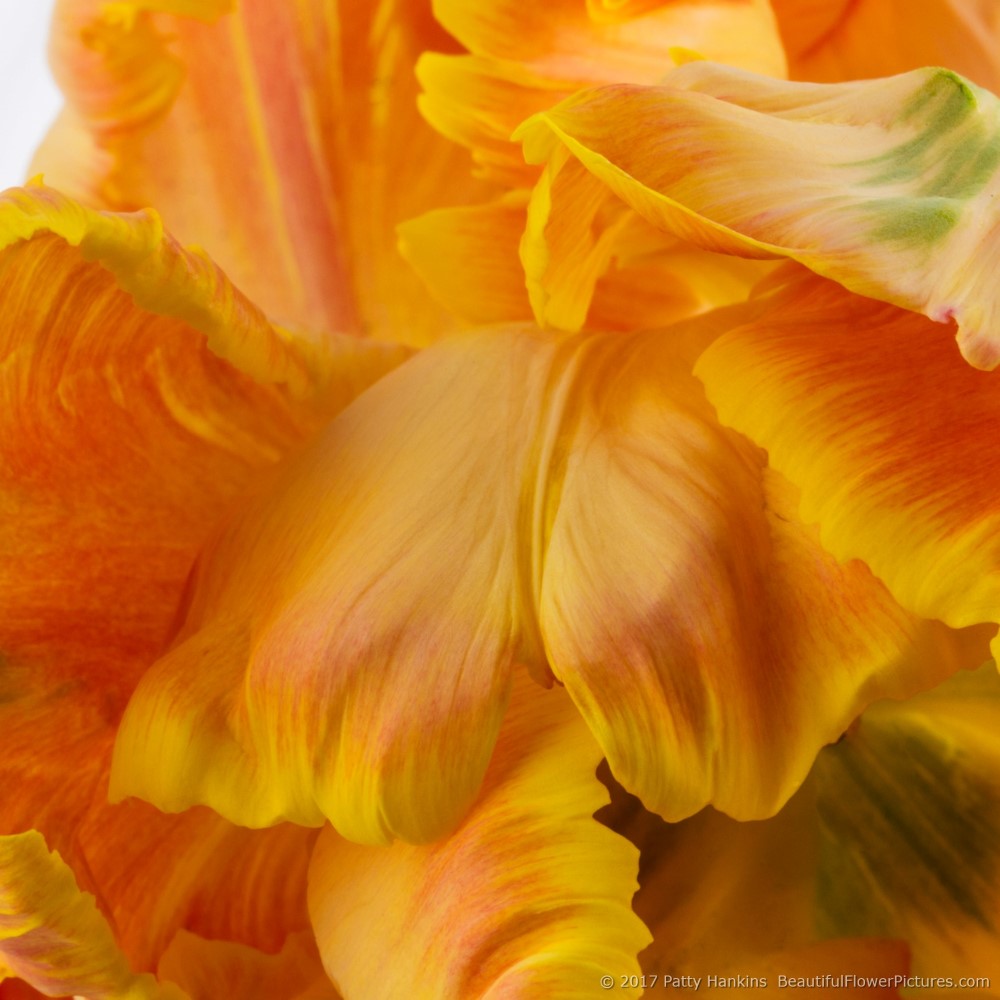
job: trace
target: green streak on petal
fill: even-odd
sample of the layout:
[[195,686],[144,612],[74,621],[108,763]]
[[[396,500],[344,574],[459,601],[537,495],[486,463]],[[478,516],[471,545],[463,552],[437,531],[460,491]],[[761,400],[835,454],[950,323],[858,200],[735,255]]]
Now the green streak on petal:
[[817,765],[817,807],[820,818],[821,856],[817,887],[821,931],[836,935],[877,935],[895,931],[901,919],[928,923],[945,933],[971,923],[992,930],[995,918],[991,907],[1000,854],[995,784],[976,769],[963,751],[925,727],[863,722],[856,732],[821,755]]
[[[909,138],[876,157],[844,164],[849,167],[872,169],[862,182],[867,186],[916,185],[913,192],[917,197],[969,199],[985,188],[1000,162],[1000,122],[993,97],[980,102],[976,89],[952,71],[934,70],[926,83],[909,100],[891,129],[901,124],[913,132]],[[940,231],[932,227],[928,232],[932,234]]]
[[929,71],[931,75],[924,86],[919,89],[903,107],[899,119],[904,123],[918,118],[921,130],[934,135],[955,126],[979,106],[976,92],[972,85],[957,73],[943,68],[936,68]]
[[958,222],[961,206],[952,199],[941,197],[927,197],[919,199],[903,198],[886,199],[869,203],[868,210],[876,223],[868,235],[874,242],[891,242],[901,244],[907,248],[914,248],[935,243],[945,237]]
[[981,122],[976,122],[975,137],[967,138],[948,149],[940,159],[936,176],[929,178],[925,187],[920,193],[925,194],[933,193],[945,197],[968,199],[976,195],[984,188],[995,173],[1000,162],[1000,134],[996,131],[988,131]]

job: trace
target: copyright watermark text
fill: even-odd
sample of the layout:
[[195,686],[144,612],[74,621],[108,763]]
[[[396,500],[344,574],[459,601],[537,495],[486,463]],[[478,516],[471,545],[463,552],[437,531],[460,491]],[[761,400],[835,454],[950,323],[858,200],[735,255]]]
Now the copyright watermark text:
[[913,975],[869,976],[850,973],[804,976],[779,975],[775,977],[748,975],[684,975],[680,976],[653,974],[637,975],[605,975],[600,978],[600,986],[605,990],[617,989],[635,991],[673,990],[697,992],[702,989],[765,989],[772,985],[780,989],[842,989],[846,990],[869,989],[989,989],[992,983],[988,977],[949,977]]

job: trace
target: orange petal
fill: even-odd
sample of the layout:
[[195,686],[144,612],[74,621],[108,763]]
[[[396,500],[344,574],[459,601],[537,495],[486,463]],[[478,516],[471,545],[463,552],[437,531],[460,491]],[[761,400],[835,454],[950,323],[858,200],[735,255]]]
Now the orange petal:
[[[919,690],[968,661],[969,652],[947,629],[907,617],[862,564],[839,567],[796,519],[794,495],[749,443],[718,427],[687,362],[723,320],[714,313],[694,324],[651,336],[595,335],[555,341],[536,331],[496,331],[435,346],[384,378],[335,421],[274,488],[245,508],[204,555],[176,647],[144,676],[118,734],[112,794],[137,794],[172,812],[202,801],[234,821],[257,827],[285,818],[318,826],[325,817],[353,841],[429,840],[454,826],[474,799],[495,739],[515,659],[546,678],[545,658],[581,707],[622,781],[667,816],[685,815],[712,801],[740,816],[767,816],[796,788],[820,746],[838,736],[868,700]],[[969,641],[977,664],[987,652],[978,636]]]
[[271,954],[227,941],[209,940],[181,930],[160,961],[157,972],[160,980],[169,980],[180,985],[191,1000],[257,1000],[272,997],[284,1000],[339,1000],[340,996],[325,976],[311,933],[290,936],[279,953]]
[[420,995],[448,1000],[474,996],[533,997],[589,997],[598,994],[600,977],[637,974],[636,954],[650,938],[631,910],[638,858],[632,846],[595,821],[592,813],[607,802],[607,792],[594,775],[601,752],[561,690],[541,691],[521,676],[479,796],[462,825],[448,838],[426,848],[399,844],[384,850],[350,844],[328,829],[320,836],[310,874],[310,908],[325,967],[347,996],[390,998],[410,995],[418,981]]
[[[0,834],[40,829],[115,921],[119,945],[136,969],[149,968],[181,922],[273,948],[296,918],[302,927],[304,881],[295,882],[295,855],[301,875],[309,831],[272,831],[262,838],[237,830],[205,811],[165,819],[139,803],[112,810],[106,803],[107,774],[115,727],[136,681],[169,637],[191,563],[217,518],[335,410],[391,364],[394,353],[335,342],[322,354],[272,327],[204,255],[179,248],[152,214],[117,216],[87,211],[47,189],[10,191],[0,198],[0,501],[6,516],[0,546],[0,785],[19,791],[0,800]],[[268,854],[281,860],[281,878],[255,867]],[[219,858],[245,864],[238,875]]]
[[708,349],[696,368],[723,420],[767,448],[771,463],[802,490],[802,518],[821,524],[823,544],[840,559],[862,558],[908,610],[958,626],[998,620],[1000,581],[996,540],[1000,527],[996,504],[997,480],[989,449],[1000,434],[1000,405],[994,377],[967,367],[935,326],[919,316],[850,295],[835,285],[808,276],[789,280],[758,319],[723,336]]
[[167,817],[146,804],[134,801],[113,806],[106,803],[106,769],[99,791],[87,812],[78,819],[73,831],[86,883],[113,921],[119,946],[137,969],[153,969],[178,930],[183,928],[203,936],[266,951],[278,951],[288,934],[308,928],[305,900],[306,870],[316,831],[286,824],[264,831],[251,831],[231,825],[207,809],[200,808]]
[[1000,13],[994,5],[976,0],[926,0],[918,7],[894,0],[771,0],[789,61],[790,78],[826,82],[879,77],[927,66],[947,66],[993,92],[1000,90],[1000,61],[997,57],[996,40],[1000,31]]
[[185,994],[172,984],[160,984],[150,975],[135,975],[116,945],[111,931],[91,897],[79,891],[71,871],[56,853],[50,854],[41,835],[34,832],[0,838],[0,966],[49,996],[84,995],[95,1000],[184,1000]]
[[204,255],[180,249],[151,214],[116,216],[89,212],[44,187],[9,191],[0,198],[0,401],[0,502],[7,516],[0,573],[0,647],[5,663],[0,701],[0,765],[5,781],[26,791],[3,804],[3,833],[40,825],[58,849],[71,853],[61,820],[47,826],[42,815],[72,814],[91,795],[112,728],[139,674],[165,642],[190,565],[209,528],[228,506],[345,400],[393,362],[356,351],[325,359],[271,326]]
[[[998,100],[945,70],[920,70],[886,80],[831,86],[778,82],[703,61],[678,68],[663,87],[620,86],[585,92],[527,122],[519,130],[528,160],[558,164],[569,153],[649,222],[706,248],[747,256],[789,256],[859,292],[923,312],[937,321],[958,320],[961,351],[977,367],[994,367],[1000,360],[1000,348],[992,332],[1000,317],[992,280],[997,228]],[[536,229],[560,212],[571,217],[595,195],[583,184],[557,205],[542,186],[536,192],[531,211]],[[732,184],[733,164],[738,165],[739,185]]]
[[249,0],[238,3],[60,1],[53,40],[55,69],[70,106],[34,163],[54,184],[97,206],[125,211],[153,203],[182,240],[204,245],[239,284],[277,321],[320,334],[331,331],[364,332],[412,342],[436,335],[441,318],[394,250],[397,222],[464,195],[465,156],[433,133],[416,112],[412,65],[419,51],[449,45],[422,3],[378,5],[313,1],[291,5]]

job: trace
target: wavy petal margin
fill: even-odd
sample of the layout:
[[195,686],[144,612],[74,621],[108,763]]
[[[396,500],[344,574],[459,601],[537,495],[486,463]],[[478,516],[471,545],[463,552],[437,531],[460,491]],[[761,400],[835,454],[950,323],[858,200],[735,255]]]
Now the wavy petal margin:
[[523,674],[519,680],[480,794],[464,821],[447,839],[424,848],[398,844],[384,850],[350,844],[328,829],[321,835],[310,872],[310,906],[325,967],[347,996],[361,995],[377,1000],[416,995],[452,1000],[468,998],[585,998],[599,993],[601,976],[623,977],[639,972],[636,956],[650,936],[631,908],[639,856],[632,846],[593,819],[593,813],[607,803],[607,792],[594,774],[602,753],[568,698],[560,690],[541,691]]
[[116,945],[112,932],[90,896],[80,892],[72,873],[58,855],[49,852],[41,835],[34,832],[0,838],[0,961],[9,971],[49,996],[83,995],[94,1000],[186,1000],[186,995],[173,984],[159,983],[149,974],[135,975]]
[[[0,195],[0,511],[0,784],[13,793],[0,799],[0,834],[18,834],[35,827],[72,868],[114,924],[119,946],[135,970],[149,968],[180,923],[272,949],[288,930],[305,927],[304,858],[314,833],[284,828],[258,837],[203,810],[166,818],[140,802],[112,808],[106,802],[107,774],[116,725],[139,676],[165,647],[193,560],[218,519],[350,398],[394,363],[401,353],[345,338],[322,353],[272,327],[205,255],[180,248],[151,213],[123,216],[89,211],[47,188],[37,186]],[[259,860],[266,854],[283,866],[279,878],[270,878]]]
[[[973,366],[990,369],[1000,363],[1000,302],[993,277],[1000,255],[1000,101],[947,70],[924,69],[883,80],[833,85],[787,83],[702,61],[679,67],[662,87],[617,86],[581,92],[560,106],[528,120],[518,131],[529,162],[561,164],[568,154],[648,221],[708,249],[752,257],[787,256],[859,293],[919,311],[938,322],[957,321],[959,347]],[[547,218],[573,213],[594,194],[584,185],[558,205],[540,185],[529,213],[539,231]],[[542,241],[529,254],[543,258],[548,251]]]
[[455,48],[422,2],[357,3],[318,0],[276,5],[268,0],[234,2],[59,0],[51,43],[55,74],[67,96],[67,108],[37,155],[33,168],[83,202],[119,212],[154,205],[181,241],[202,245],[275,321],[320,340],[328,333],[364,334],[414,344],[439,336],[448,319],[428,298],[395,250],[395,224],[431,208],[473,197],[463,152],[434,133],[417,113],[413,64],[422,50]]
[[819,525],[824,546],[841,560],[862,558],[902,605],[915,614],[939,619],[954,627],[1000,620],[1000,514],[996,502],[1000,478],[992,452],[1000,431],[1000,398],[995,377],[965,366],[933,324],[917,315],[855,296],[832,284],[810,276],[792,275],[759,318],[724,335],[708,349],[695,368],[722,420],[767,449],[772,465],[802,490],[802,519]]
[[[824,748],[804,786],[776,816],[762,823],[738,823],[709,809],[679,824],[665,824],[612,784],[613,806],[599,817],[640,847],[643,859],[635,908],[655,938],[641,957],[644,972],[679,976],[728,971],[765,976],[774,990],[777,975],[801,977],[858,975],[891,977],[880,995],[905,995],[941,984],[933,979],[995,976],[1000,907],[997,777],[1000,677],[990,661],[975,671],[961,671],[936,688],[900,703],[882,702],[871,706],[837,744]],[[819,979],[801,987],[831,997],[859,987]],[[989,996],[986,988],[970,996]]]
[[670,819],[688,815],[710,802],[740,817],[770,816],[796,788],[822,745],[837,738],[872,698],[908,695],[987,655],[986,640],[908,616],[860,562],[839,567],[796,516],[796,491],[764,467],[763,455],[747,441],[720,428],[688,363],[723,322],[736,323],[758,310],[754,304],[650,335],[590,335],[557,340],[535,330],[499,330],[437,345],[388,375],[332,423],[272,490],[241,510],[203,556],[176,646],[145,675],[125,714],[116,749],[112,794],[137,794],[172,812],[202,802],[237,822],[257,827],[285,819],[317,826],[327,819],[349,840],[426,842],[454,828],[474,800],[495,740],[516,661],[566,684],[623,783]]

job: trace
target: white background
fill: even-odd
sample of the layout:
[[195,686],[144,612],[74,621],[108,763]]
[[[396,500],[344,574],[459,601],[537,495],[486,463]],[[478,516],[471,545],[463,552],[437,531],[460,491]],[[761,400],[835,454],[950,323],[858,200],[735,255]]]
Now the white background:
[[47,131],[62,104],[62,99],[49,71],[46,52],[49,23],[55,0],[0,0],[0,190],[21,183],[26,179],[32,154]]

